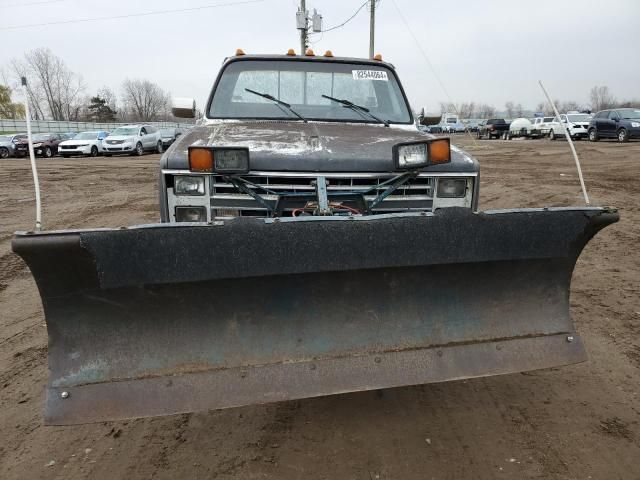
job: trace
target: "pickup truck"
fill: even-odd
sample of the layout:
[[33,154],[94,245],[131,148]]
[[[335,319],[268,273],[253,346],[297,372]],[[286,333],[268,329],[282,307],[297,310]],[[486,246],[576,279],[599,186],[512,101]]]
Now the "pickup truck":
[[537,117],[531,120],[532,124],[532,128],[540,131],[542,135],[547,135],[550,129],[550,125],[553,121],[555,117]]
[[[420,132],[394,67],[380,60],[294,54],[285,55],[237,55],[224,61],[199,125],[180,136],[162,156],[160,178],[161,224],[87,230],[18,232],[11,248],[26,261],[39,289],[47,323],[49,378],[47,385],[45,423],[65,425],[182,413],[535,370],[585,361],[586,352],[568,311],[571,273],[582,248],[598,230],[619,219],[615,210],[587,207],[478,211],[479,163],[447,139]],[[174,115],[194,117],[196,104],[189,98],[175,102]],[[113,147],[126,150],[138,133],[135,129]]]
[[503,133],[509,132],[510,123],[503,119],[489,119],[484,123],[479,126],[477,134],[477,138],[480,139],[484,137],[488,139],[496,138],[500,138]]
[[[427,144],[436,138],[416,128],[409,103],[393,66],[383,61],[322,56],[260,55],[235,55],[224,62],[213,87],[201,124],[180,136],[161,158],[160,189],[162,222],[205,222],[238,217],[265,217],[298,216],[316,213],[317,176],[325,177],[329,210],[335,214],[373,214],[430,211],[445,207],[477,208],[479,163],[460,149],[451,146],[450,162],[427,161]],[[219,157],[237,164],[233,177],[220,171],[194,170],[189,159],[189,150],[203,146],[215,146]],[[179,99],[173,114],[185,117],[193,116],[193,99]]]

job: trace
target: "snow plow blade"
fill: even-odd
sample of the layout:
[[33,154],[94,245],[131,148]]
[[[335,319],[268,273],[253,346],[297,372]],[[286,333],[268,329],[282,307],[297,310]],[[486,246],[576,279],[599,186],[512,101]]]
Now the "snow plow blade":
[[360,217],[306,217],[280,220],[240,218],[208,225],[162,224],[116,229],[16,234],[12,247],[31,268],[42,298],[49,336],[46,424],[62,425],[181,413],[342,393],[518,372],[581,362],[587,357],[569,314],[569,295],[572,272],[582,248],[599,230],[619,219],[615,210],[596,208],[562,208],[473,212],[463,209],[444,209],[431,214],[401,214]]

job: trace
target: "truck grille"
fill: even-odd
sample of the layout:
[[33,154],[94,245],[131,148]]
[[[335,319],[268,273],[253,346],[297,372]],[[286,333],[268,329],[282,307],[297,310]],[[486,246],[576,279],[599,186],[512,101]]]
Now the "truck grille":
[[[427,210],[432,208],[435,178],[424,175],[412,179],[396,190],[374,209],[375,212],[398,212],[412,210]],[[268,172],[257,172],[242,177],[255,184],[263,186],[277,194],[269,194],[257,187],[248,186],[271,204],[276,205],[277,195],[289,192],[314,194],[315,188],[312,183],[318,177],[313,174],[295,174]],[[211,180],[211,207],[227,214],[233,209],[243,216],[266,216],[266,209],[250,196],[240,191],[232,184],[219,175],[212,175]],[[329,194],[340,192],[365,192],[373,188],[371,192],[365,194],[365,200],[369,203],[389,186],[379,186],[384,182],[396,176],[392,173],[361,174],[355,173],[323,174],[329,183],[327,189]]]

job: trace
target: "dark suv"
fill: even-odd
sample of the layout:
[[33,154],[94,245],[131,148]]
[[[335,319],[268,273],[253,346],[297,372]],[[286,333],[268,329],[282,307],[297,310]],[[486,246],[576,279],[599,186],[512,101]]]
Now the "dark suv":
[[589,140],[594,142],[606,138],[615,138],[620,142],[626,142],[633,138],[640,138],[640,108],[620,108],[618,109],[604,110],[597,113],[590,122],[588,129],[588,136]]

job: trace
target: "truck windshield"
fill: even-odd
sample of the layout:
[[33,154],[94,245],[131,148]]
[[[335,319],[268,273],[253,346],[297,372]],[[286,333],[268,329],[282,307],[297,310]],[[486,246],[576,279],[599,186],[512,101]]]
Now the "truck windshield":
[[372,114],[391,123],[412,124],[412,118],[407,103],[394,73],[385,66],[331,62],[271,60],[243,60],[230,63],[225,69],[215,90],[209,109],[209,118],[242,119],[299,119],[289,111],[281,108],[272,100],[253,94],[249,90],[267,94],[280,101],[285,102],[307,120],[379,123],[373,117],[367,118],[354,109],[333,101],[327,97],[339,98],[366,108]]

